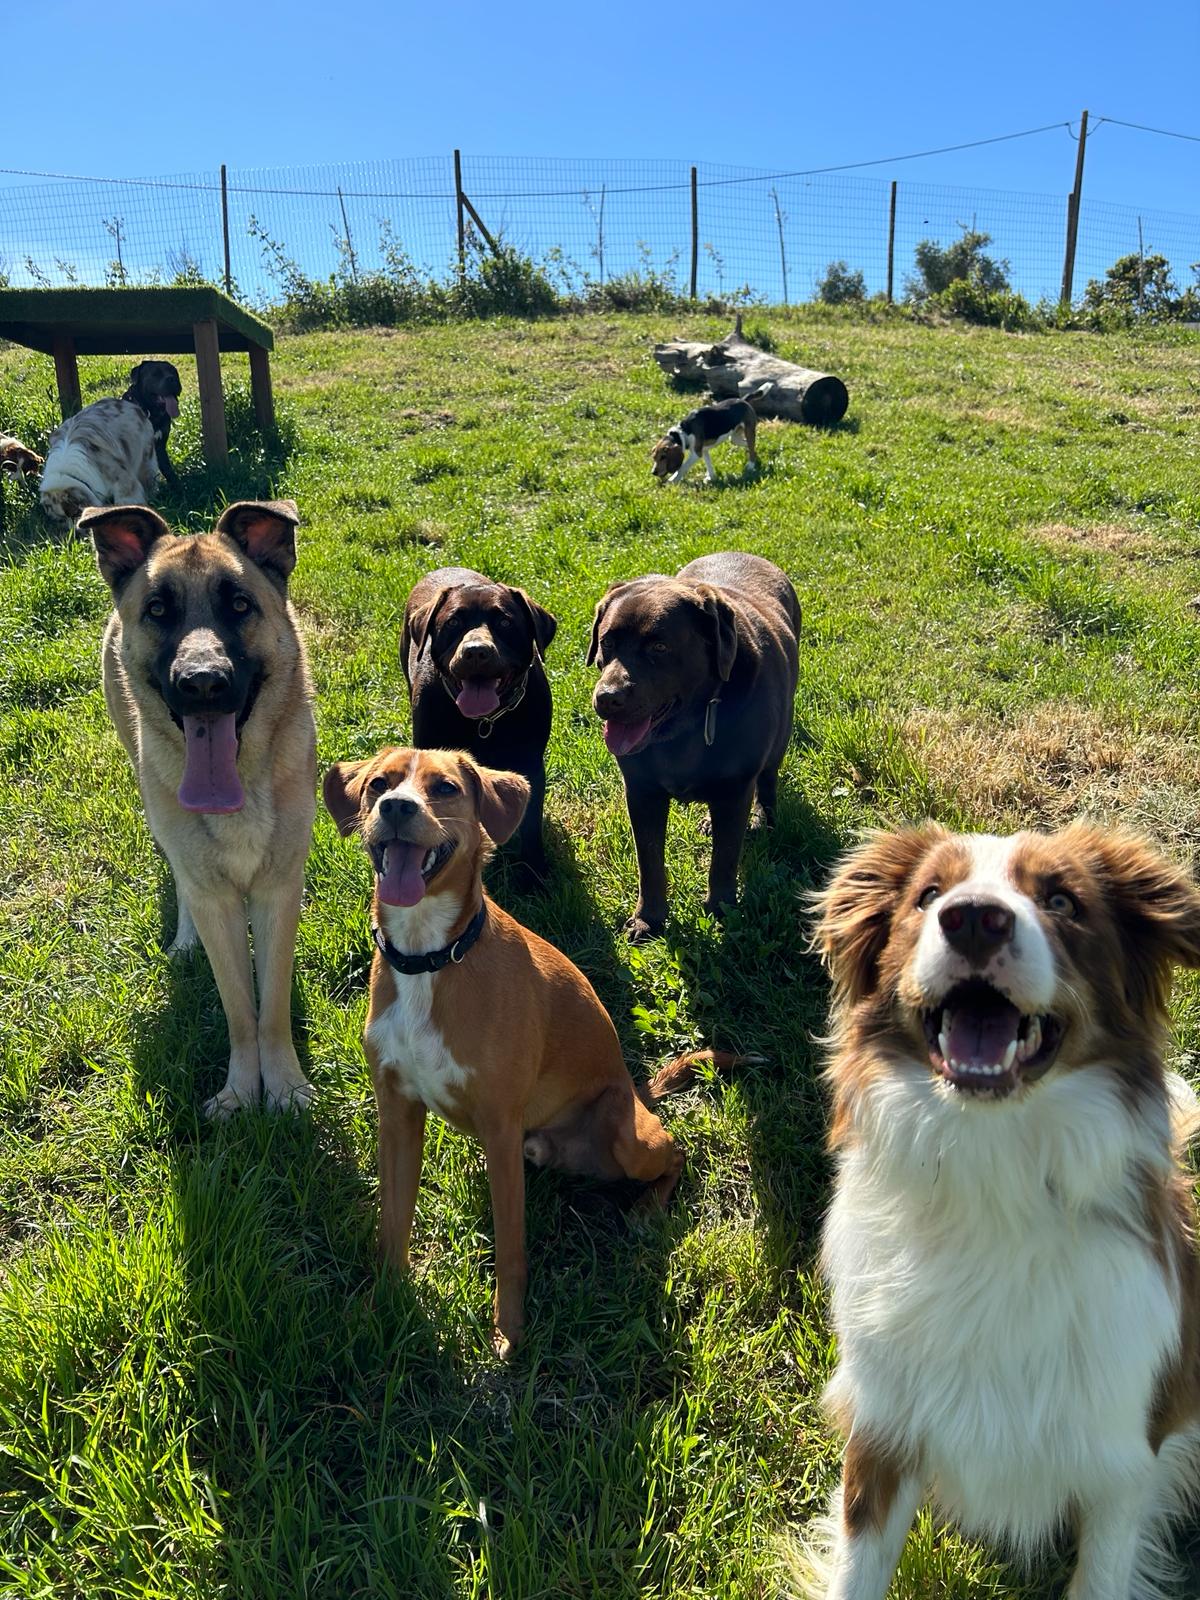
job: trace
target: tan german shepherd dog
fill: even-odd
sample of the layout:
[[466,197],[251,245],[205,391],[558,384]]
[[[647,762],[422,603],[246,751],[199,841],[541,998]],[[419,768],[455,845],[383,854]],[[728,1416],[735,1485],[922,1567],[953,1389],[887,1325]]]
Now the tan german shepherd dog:
[[[271,1108],[303,1107],[313,1096],[292,1044],[290,991],[305,864],[315,812],[315,730],[309,672],[286,585],[296,561],[297,506],[287,500],[231,504],[210,534],[175,535],[157,513],[143,506],[89,507],[77,525],[94,539],[99,566],[116,604],[101,649],[107,707],[135,771],[152,833],[171,864],[180,911],[172,954],[188,949],[199,935],[212,967],[230,1030],[230,1060],[225,1086],[204,1106],[207,1116],[223,1117],[264,1097]],[[252,930],[259,999],[256,1007],[246,920]]]

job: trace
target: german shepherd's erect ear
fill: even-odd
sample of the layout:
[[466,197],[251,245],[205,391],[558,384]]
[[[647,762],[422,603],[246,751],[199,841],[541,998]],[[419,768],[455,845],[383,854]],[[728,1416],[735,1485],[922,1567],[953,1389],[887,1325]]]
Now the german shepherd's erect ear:
[[279,589],[286,591],[287,580],[296,565],[295,531],[300,521],[296,504],[290,500],[236,502],[225,508],[214,530],[231,538]]
[[78,531],[92,534],[99,568],[116,600],[132,575],[146,560],[154,544],[161,538],[172,534],[169,526],[155,511],[144,505],[91,507],[85,509],[76,524]]

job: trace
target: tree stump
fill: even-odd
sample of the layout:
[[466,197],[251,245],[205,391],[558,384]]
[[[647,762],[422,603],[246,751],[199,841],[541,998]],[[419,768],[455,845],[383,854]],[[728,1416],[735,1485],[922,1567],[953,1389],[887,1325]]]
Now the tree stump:
[[652,353],[663,372],[682,381],[703,383],[716,399],[743,397],[764,384],[772,384],[768,392],[752,400],[758,414],[817,425],[833,425],[845,415],[850,400],[845,383],[836,376],[805,369],[766,352],[743,337],[741,313],[737,314],[733,331],[715,344],[677,340],[657,345]]

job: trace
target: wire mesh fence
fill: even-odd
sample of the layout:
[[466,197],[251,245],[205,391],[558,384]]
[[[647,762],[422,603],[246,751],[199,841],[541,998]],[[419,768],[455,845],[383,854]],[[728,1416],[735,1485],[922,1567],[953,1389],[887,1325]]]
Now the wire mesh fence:
[[[279,291],[268,265],[270,240],[309,277],[380,270],[398,248],[429,277],[447,277],[456,259],[457,209],[453,159],[448,155],[277,169],[227,169],[228,262],[237,293],[251,303],[267,304]],[[462,169],[463,188],[492,234],[549,267],[563,286],[606,280],[649,266],[689,288],[693,238],[692,167],[680,161],[466,157]],[[188,273],[221,283],[226,269],[221,172],[217,170],[152,179],[51,178],[0,187],[0,275],[14,285],[169,281]],[[745,287],[756,298],[775,303],[810,299],[829,262],[839,260],[863,274],[868,294],[884,291],[887,281],[891,180],[840,173],[783,174],[705,163],[696,168],[695,237],[697,294],[724,298]],[[1008,262],[1011,284],[1031,299],[1057,299],[1061,282],[1068,199],[1062,196],[943,186],[898,179],[894,239],[895,293],[900,298],[920,239],[951,243],[965,227],[991,235],[989,253]],[[1146,211],[1084,198],[1080,209],[1075,294],[1121,255],[1162,253],[1183,286],[1200,260],[1200,216]]]

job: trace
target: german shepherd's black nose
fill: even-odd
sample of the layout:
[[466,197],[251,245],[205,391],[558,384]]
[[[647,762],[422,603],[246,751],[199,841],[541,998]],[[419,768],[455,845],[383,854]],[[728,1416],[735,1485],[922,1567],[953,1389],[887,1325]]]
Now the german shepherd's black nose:
[[983,966],[1001,947],[1012,939],[1015,922],[1013,911],[999,902],[982,900],[956,900],[944,905],[938,912],[939,923],[950,946],[974,965]]
[[227,692],[231,686],[233,675],[231,670],[212,664],[186,666],[175,675],[175,687],[180,695],[190,700],[201,702],[211,700]]

